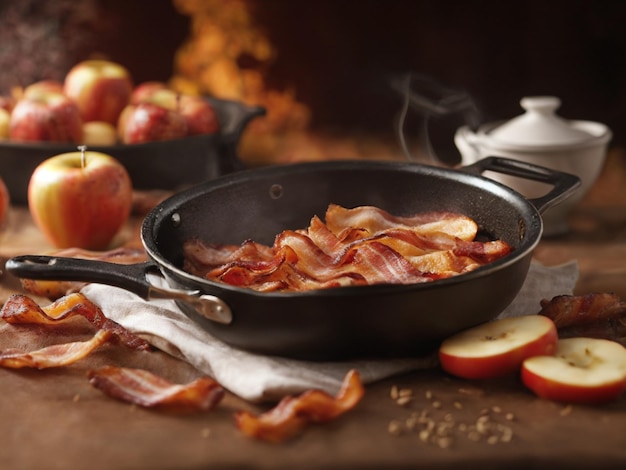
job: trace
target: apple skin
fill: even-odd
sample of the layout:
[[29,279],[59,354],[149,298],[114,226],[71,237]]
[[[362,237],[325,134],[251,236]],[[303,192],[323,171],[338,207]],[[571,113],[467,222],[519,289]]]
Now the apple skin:
[[130,104],[137,104],[149,101],[154,92],[160,90],[165,90],[169,88],[164,82],[158,81],[146,81],[148,82],[143,82],[135,87],[131,95]]
[[75,65],[67,74],[64,81],[64,93],[76,102],[79,108],[82,119],[86,122],[91,121],[103,121],[116,125],[120,114],[124,107],[129,104],[133,88],[132,78],[130,72],[120,64],[105,60],[86,60]]
[[177,112],[183,116],[187,122],[187,135],[212,134],[217,133],[220,128],[218,117],[216,112],[211,104],[200,96],[178,93],[170,89],[164,88],[158,88],[155,84],[152,89],[142,95],[143,102],[153,103],[173,111]]
[[560,340],[554,356],[535,356],[524,361],[521,370],[521,381],[539,397],[555,401],[574,404],[598,404],[610,402],[620,397],[626,389],[626,348],[616,342],[603,339],[577,337]]
[[485,379],[499,377],[519,372],[521,365],[526,358],[538,355],[549,355],[555,351],[558,340],[558,335],[556,327],[553,321],[546,317],[537,315],[527,315],[494,320],[463,331],[443,341],[439,349],[439,358],[442,369],[451,374],[460,377],[470,379]]
[[10,195],[5,183],[1,177],[0,179],[0,226],[4,226],[7,220],[10,206]]
[[36,82],[29,85],[24,88],[22,98],[35,98],[41,94],[45,94],[54,93],[63,94],[64,92],[62,83],[58,81],[54,80],[43,80]]
[[7,110],[10,114],[14,108],[17,101],[13,96],[1,95],[0,96],[0,109]]
[[36,168],[31,177],[28,189],[28,203],[30,212],[36,224],[54,246],[60,248],[76,247],[91,250],[104,250],[110,247],[111,242],[129,217],[132,204],[132,185],[131,180],[124,166],[116,159],[104,153],[89,151],[84,152],[85,161],[84,168],[81,159],[82,152],[77,151],[58,155],[45,160]]
[[79,143],[82,139],[82,121],[78,107],[71,99],[59,93],[38,91],[30,97],[19,100],[12,111],[9,128],[9,138],[18,141],[35,141],[66,142]]
[[133,144],[157,141],[171,140],[187,136],[187,121],[178,113],[152,103],[139,103],[141,104],[127,106],[123,111],[118,122],[118,136],[122,143],[127,144]]
[[209,102],[198,96],[182,95],[180,100],[179,111],[187,121],[188,131],[188,135],[210,134],[214,134],[218,132],[220,128],[218,117],[216,112]]
[[0,140],[4,140],[9,138],[10,118],[10,112],[4,109],[0,108]]
[[89,146],[111,146],[117,144],[117,128],[108,122],[100,121],[90,121],[83,124],[83,135],[82,144]]

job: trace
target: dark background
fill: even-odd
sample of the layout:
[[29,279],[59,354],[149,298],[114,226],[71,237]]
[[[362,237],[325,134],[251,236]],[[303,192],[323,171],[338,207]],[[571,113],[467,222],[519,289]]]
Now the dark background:
[[[277,88],[294,86],[300,99],[313,109],[313,125],[366,130],[389,130],[401,103],[399,95],[390,90],[389,79],[409,73],[423,74],[446,86],[466,92],[473,98],[485,121],[507,118],[520,114],[519,99],[529,95],[558,95],[563,101],[560,114],[568,118],[598,120],[614,129],[614,144],[622,144],[626,139],[623,123],[626,116],[626,1],[582,0],[471,1],[437,0],[250,0],[258,26],[265,29],[279,54],[267,72],[268,83]],[[179,14],[169,0],[1,0],[0,7],[0,88],[6,91],[12,84],[63,75],[72,64],[97,52],[128,66],[137,82],[152,79],[167,80],[172,74],[174,52],[186,40],[190,19]]]

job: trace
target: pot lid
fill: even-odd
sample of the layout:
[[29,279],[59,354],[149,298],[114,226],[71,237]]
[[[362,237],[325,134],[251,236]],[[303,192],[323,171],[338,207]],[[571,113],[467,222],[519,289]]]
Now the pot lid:
[[545,145],[561,145],[568,144],[573,145],[582,143],[597,137],[582,129],[573,127],[570,122],[556,115],[556,110],[561,106],[560,98],[549,96],[538,96],[521,98],[520,105],[526,112],[492,129],[489,133],[489,137],[501,143],[526,146]]

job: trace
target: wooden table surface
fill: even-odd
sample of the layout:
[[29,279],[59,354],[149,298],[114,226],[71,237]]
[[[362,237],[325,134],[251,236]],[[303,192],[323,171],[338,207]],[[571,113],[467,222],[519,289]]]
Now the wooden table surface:
[[[214,411],[190,414],[166,413],[146,410],[107,398],[88,384],[85,373],[93,367],[109,363],[157,369],[172,380],[186,381],[198,374],[191,367],[160,352],[130,355],[115,347],[102,349],[84,361],[56,370],[0,370],[0,436],[0,468],[22,469],[91,468],[148,468],[152,469],[239,468],[305,469],[310,468],[450,468],[465,464],[477,468],[622,468],[626,467],[626,397],[602,407],[569,406],[540,399],[525,389],[516,377],[484,381],[468,381],[452,378],[436,370],[415,372],[367,385],[364,398],[354,411],[329,424],[312,426],[298,438],[277,446],[251,440],[239,434],[232,417],[235,409],[262,410],[231,395]],[[542,240],[534,257],[548,266],[577,259],[581,274],[575,292],[612,291],[626,299],[626,159],[621,149],[612,152],[600,181],[572,216],[572,231],[563,237]],[[33,225],[25,208],[14,207],[0,237],[0,256],[4,259],[17,254],[41,253],[51,248]],[[18,280],[4,272],[0,292],[2,302],[13,292],[21,292]],[[389,397],[392,387],[411,390],[413,399],[403,407]],[[419,416],[430,418],[442,438],[424,439]],[[0,349],[15,341],[13,329],[0,329]],[[491,438],[471,432],[477,421],[489,424]],[[131,222],[121,236],[131,238],[137,234],[138,219]],[[447,422],[453,431],[444,430]]]

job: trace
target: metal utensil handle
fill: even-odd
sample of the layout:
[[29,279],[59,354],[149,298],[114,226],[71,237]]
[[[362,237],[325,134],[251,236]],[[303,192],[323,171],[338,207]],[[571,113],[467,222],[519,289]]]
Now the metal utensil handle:
[[153,285],[148,279],[147,275],[151,273],[158,273],[158,267],[153,261],[131,264],[119,264],[97,260],[37,255],[23,255],[11,258],[7,261],[5,267],[8,272],[20,278],[39,280],[74,281],[96,283],[123,288],[147,300],[156,299],[169,299],[184,302],[192,306],[200,315],[214,321],[227,324],[232,321],[232,314],[229,307],[219,298],[208,295],[203,295],[198,291],[191,291],[167,288]]
[[486,171],[490,171],[523,178],[551,185],[552,189],[546,194],[540,197],[527,199],[534,205],[540,213],[569,197],[578,189],[581,184],[580,180],[577,176],[530,163],[512,159],[500,157],[490,156],[460,169],[466,172],[477,174],[481,174]]

